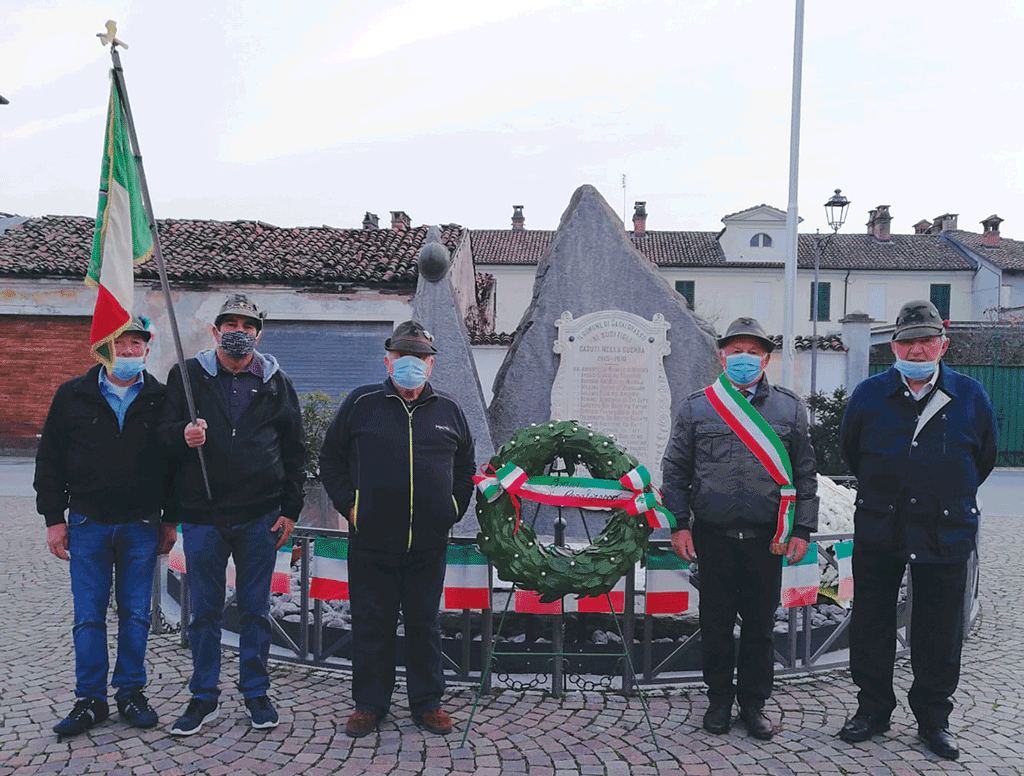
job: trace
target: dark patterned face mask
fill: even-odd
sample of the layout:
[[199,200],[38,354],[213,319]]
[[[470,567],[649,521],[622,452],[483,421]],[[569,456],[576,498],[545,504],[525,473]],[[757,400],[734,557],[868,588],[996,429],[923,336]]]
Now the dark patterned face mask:
[[220,340],[220,346],[228,356],[234,359],[242,359],[254,351],[257,338],[244,331],[239,330],[223,333]]

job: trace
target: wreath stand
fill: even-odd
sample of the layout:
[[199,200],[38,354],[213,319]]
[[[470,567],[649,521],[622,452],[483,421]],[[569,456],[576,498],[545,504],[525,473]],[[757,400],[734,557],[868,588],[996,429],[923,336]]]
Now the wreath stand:
[[[496,649],[516,589],[539,592],[551,602],[570,594],[593,597],[594,575],[604,595],[622,646],[623,673],[622,693],[627,696],[635,694],[639,697],[655,748],[660,749],[644,692],[636,683],[632,657],[633,627],[624,629],[611,599],[610,590],[622,577],[626,577],[626,602],[633,602],[634,570],[636,560],[643,558],[650,530],[646,518],[636,510],[650,509],[654,513],[655,501],[661,500],[648,481],[631,486],[640,506],[617,510],[609,520],[609,524],[618,521],[618,528],[628,524],[627,530],[609,531],[617,526],[608,525],[594,543],[581,506],[579,511],[590,545],[583,553],[573,554],[565,549],[563,505],[556,502],[558,510],[554,525],[556,542],[545,552],[536,540],[523,547],[516,545],[511,548],[496,541],[494,527],[501,519],[491,517],[491,511],[478,493],[477,511],[481,519],[481,533],[478,538],[481,548],[500,569],[507,572],[521,556],[512,549],[524,550],[532,546],[542,556],[556,559],[568,576],[556,584],[549,579],[546,587],[528,579],[517,578],[515,569],[511,570],[513,586],[507,599],[496,631],[493,635],[471,712],[459,747],[464,747],[481,697],[489,685],[491,669],[497,657],[518,655]],[[510,474],[504,466],[517,455],[523,464],[532,463],[536,469],[537,460],[528,460],[523,454],[525,446],[540,443],[542,459],[549,457],[553,448],[543,444],[556,438],[555,450],[566,455],[544,463],[550,476],[541,479],[567,482],[574,472],[576,461],[582,461],[591,469],[603,469],[596,474],[636,473],[638,461],[613,443],[615,439],[579,427],[576,421],[553,421],[546,426],[519,430],[492,460],[489,468],[495,477],[481,476],[475,478],[480,491],[494,502],[496,482],[505,474],[502,484],[516,483],[513,488],[527,479],[522,469]],[[553,626],[552,641],[552,696],[564,697],[564,663],[567,657],[607,657],[609,653],[564,652],[564,609]],[[589,579],[575,578],[582,572],[570,572],[565,562],[569,557],[568,566],[577,567],[577,560],[588,570],[591,560],[602,572],[589,574]],[[508,516],[503,519],[516,522],[513,536],[519,529],[519,505],[515,503],[515,518]],[[586,449],[566,443],[566,439],[586,439]],[[534,536],[533,528],[540,510],[537,504],[527,536]],[[518,494],[535,501],[545,501],[541,498],[532,497],[523,489]],[[671,515],[658,505],[658,511],[672,521]],[[630,552],[613,554],[624,544]],[[609,544],[612,534],[619,540],[614,547]],[[623,555],[633,558],[625,568]],[[629,543],[638,536],[642,537],[642,542]],[[600,461],[590,453],[609,459]],[[540,571],[540,577],[546,576],[546,571]]]

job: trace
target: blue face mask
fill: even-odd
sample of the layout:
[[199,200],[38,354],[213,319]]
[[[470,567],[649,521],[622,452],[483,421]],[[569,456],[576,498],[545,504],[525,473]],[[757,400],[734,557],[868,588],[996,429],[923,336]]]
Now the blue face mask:
[[427,378],[427,362],[413,355],[405,355],[392,362],[392,380],[398,387],[408,390],[414,390],[423,386]]
[[132,380],[145,369],[144,357],[118,357],[111,374],[118,379],[123,381]]
[[747,353],[740,353],[726,356],[726,372],[731,381],[737,385],[744,386],[751,384],[758,380],[762,371],[761,365],[762,357]]
[[895,362],[895,366],[899,372],[909,379],[916,380],[927,380],[933,375],[937,367],[937,361],[931,361],[921,362],[904,360],[897,357]]

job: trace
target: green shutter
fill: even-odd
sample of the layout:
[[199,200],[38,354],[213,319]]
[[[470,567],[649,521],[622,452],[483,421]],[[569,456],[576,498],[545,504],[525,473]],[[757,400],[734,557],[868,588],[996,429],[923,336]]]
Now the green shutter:
[[[818,321],[826,321],[830,320],[830,292],[831,286],[830,282],[818,282]],[[810,319],[814,321],[814,284],[812,281],[810,291]]]
[[930,289],[930,301],[934,304],[938,311],[941,318],[945,320],[950,318],[950,300],[951,288],[950,284],[931,284]]
[[695,291],[695,281],[691,280],[679,280],[675,282],[675,290],[686,299],[691,311],[695,309],[694,305]]

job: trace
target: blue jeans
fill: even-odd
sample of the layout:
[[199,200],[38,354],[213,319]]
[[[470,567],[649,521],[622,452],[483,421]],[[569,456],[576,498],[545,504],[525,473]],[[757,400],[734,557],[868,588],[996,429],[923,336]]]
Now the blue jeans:
[[219,696],[221,649],[221,627],[226,585],[225,574],[229,555],[234,557],[236,576],[236,603],[239,615],[239,689],[246,699],[266,695],[270,683],[266,666],[271,642],[271,626],[269,614],[270,589],[275,564],[277,535],[270,530],[280,514],[276,511],[260,518],[232,527],[199,525],[182,523],[182,531],[192,615],[188,629],[193,661],[193,673],[189,688],[193,696],[205,700],[216,700]]
[[354,704],[357,710],[368,711],[380,716],[389,712],[396,675],[397,628],[399,609],[403,615],[407,693],[411,714],[419,715],[440,707],[445,685],[442,662],[439,608],[446,567],[446,547],[398,553],[362,549],[355,543],[349,545],[348,564],[352,621],[352,679]]
[[107,699],[108,654],[105,617],[114,576],[118,621],[117,658],[111,682],[117,699],[146,686],[146,673],[144,660],[150,626],[151,595],[160,531],[160,518],[156,515],[143,521],[117,525],[104,525],[72,511],[68,516],[71,585],[75,617],[73,633],[76,664],[76,696],[80,698]]

